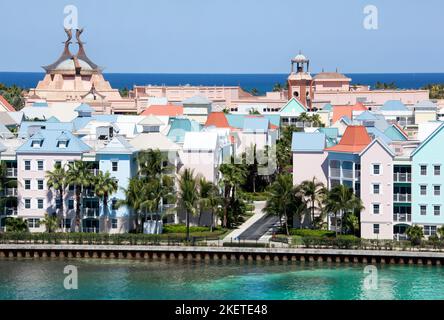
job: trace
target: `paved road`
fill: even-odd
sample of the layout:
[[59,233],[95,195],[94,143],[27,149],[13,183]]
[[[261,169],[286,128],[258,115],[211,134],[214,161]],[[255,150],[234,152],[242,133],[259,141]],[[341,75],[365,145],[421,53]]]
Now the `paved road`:
[[261,218],[249,227],[242,233],[240,235],[238,238],[241,240],[258,240],[264,235],[279,222],[279,218],[276,216],[264,216]]

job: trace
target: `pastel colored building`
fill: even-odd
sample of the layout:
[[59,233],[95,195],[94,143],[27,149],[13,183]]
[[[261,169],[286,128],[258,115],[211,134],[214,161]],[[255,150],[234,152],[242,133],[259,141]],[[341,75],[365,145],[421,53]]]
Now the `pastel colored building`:
[[42,232],[46,229],[40,222],[46,213],[57,214],[62,217],[61,226],[62,230],[72,230],[74,226],[75,211],[74,196],[74,190],[69,190],[65,192],[64,203],[65,212],[59,212],[61,207],[57,200],[57,193],[53,190],[48,190],[46,172],[53,170],[56,164],[65,166],[70,162],[77,160],[81,160],[84,153],[88,152],[91,148],[68,131],[54,130],[41,130],[30,137],[22,146],[18,147],[16,151],[17,159],[18,201],[18,216],[27,220],[29,228],[31,232]]
[[361,212],[361,237],[368,239],[393,239],[393,205],[394,201],[393,194],[394,190],[393,185],[393,160],[395,155],[392,149],[381,140],[377,138],[370,143],[360,154],[361,175],[361,182],[360,193],[364,208]]
[[442,147],[444,144],[444,125],[442,124],[427,138],[421,144],[412,154],[412,182],[411,186],[412,204],[412,223],[420,225],[424,228],[424,234],[427,236],[435,235],[438,228],[444,224],[444,206],[443,177],[444,155]]
[[134,228],[133,224],[132,210],[126,206],[117,206],[119,200],[124,200],[125,196],[124,192],[128,187],[130,177],[134,177],[137,173],[137,166],[135,149],[123,136],[114,136],[104,148],[100,149],[96,152],[100,170],[105,173],[109,172],[112,178],[117,182],[118,188],[116,192],[109,195],[108,202],[104,208],[103,200],[99,202],[99,211],[91,210],[91,214],[86,216],[87,221],[84,221],[85,227],[99,228],[100,232],[117,233],[126,233]]
[[315,178],[326,186],[327,185],[328,163],[327,158],[328,154],[325,150],[326,144],[326,135],[323,133],[306,133],[294,132],[292,139],[293,174],[293,184],[298,185],[304,181],[311,180]]

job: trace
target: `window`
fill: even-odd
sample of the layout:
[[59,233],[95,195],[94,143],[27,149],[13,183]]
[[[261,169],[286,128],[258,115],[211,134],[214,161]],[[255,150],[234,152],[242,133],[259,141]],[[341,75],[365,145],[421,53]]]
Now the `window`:
[[380,232],[380,225],[378,224],[374,224],[373,227],[373,233],[375,234],[379,234]]
[[118,171],[118,162],[116,161],[112,161],[112,171],[114,172]]
[[69,201],[68,199],[68,209],[70,210],[74,209],[74,200],[70,199]]
[[441,168],[441,166],[439,165],[434,165],[434,175],[436,176],[440,176]]
[[425,205],[420,205],[420,215],[426,215],[427,213],[427,206]]
[[31,199],[25,199],[24,202],[25,209],[30,209],[31,207]]
[[44,169],[44,162],[42,160],[38,160],[37,162],[37,166],[39,171],[43,171]]
[[31,218],[27,220],[28,226],[30,228],[39,228],[40,226],[40,219],[32,218]]
[[426,176],[427,174],[427,166],[425,165],[421,165],[420,168],[420,175],[422,176]]
[[42,180],[37,180],[38,190],[43,190],[44,188],[44,181]]
[[373,184],[373,194],[380,194],[380,184]]
[[437,227],[435,226],[425,225],[423,231],[424,231],[424,235],[427,236],[431,236],[436,235]]
[[31,161],[29,160],[25,160],[24,162],[24,166],[26,171],[30,171],[31,169]]
[[56,162],[55,160],[54,167],[62,167],[62,161],[58,160]]
[[380,214],[380,204],[373,204],[373,214]]
[[434,195],[436,196],[440,196],[441,192],[440,189],[441,191],[440,185],[435,185],[434,188]]
[[56,210],[57,209],[61,209],[61,207],[62,207],[60,198],[56,198],[55,203]]
[[439,205],[435,205],[433,206],[434,214],[435,216],[439,216],[441,212],[440,208],[442,207]]
[[44,205],[44,203],[43,199],[38,199],[37,202],[37,208],[39,209],[43,209]]
[[427,185],[421,185],[420,188],[420,195],[424,196],[427,195]]
[[380,175],[381,171],[381,169],[380,164],[374,164],[373,167],[373,174],[376,175]]
[[65,229],[71,229],[71,219],[64,219],[64,225]]
[[26,190],[30,190],[31,188],[31,180],[24,180],[25,191]]
[[117,199],[112,199],[111,206],[111,210],[117,210]]
[[68,190],[70,191],[74,191],[75,189],[74,185],[69,185]]
[[113,229],[117,229],[118,226],[117,219],[112,219],[111,222],[111,228]]

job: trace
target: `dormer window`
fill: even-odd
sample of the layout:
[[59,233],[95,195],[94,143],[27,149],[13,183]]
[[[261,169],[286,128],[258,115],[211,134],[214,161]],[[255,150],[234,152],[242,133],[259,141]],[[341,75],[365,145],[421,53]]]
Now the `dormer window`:
[[68,145],[68,142],[70,141],[66,140],[61,140],[57,142],[57,147],[62,149],[66,149]]
[[32,140],[31,145],[32,148],[41,148],[43,141],[44,140],[38,139],[34,140]]

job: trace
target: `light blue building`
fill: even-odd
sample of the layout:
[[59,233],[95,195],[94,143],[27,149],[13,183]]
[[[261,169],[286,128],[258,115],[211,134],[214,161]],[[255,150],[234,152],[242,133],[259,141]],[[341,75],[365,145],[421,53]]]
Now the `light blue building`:
[[444,124],[441,124],[412,154],[412,223],[423,226],[425,236],[435,235],[438,228],[444,224],[444,191],[443,193],[444,177],[443,167],[444,163],[444,151],[442,146],[444,145]]
[[117,206],[118,201],[125,199],[124,189],[127,189],[128,185],[130,179],[137,174],[137,165],[135,149],[129,144],[123,136],[115,136],[105,147],[97,151],[97,160],[99,163],[99,169],[104,173],[109,172],[113,178],[118,182],[118,189],[116,193],[110,195],[107,210],[105,210],[101,201],[100,205],[100,221],[102,225],[100,228],[102,232],[117,233],[128,232],[132,227],[131,210],[125,206]]

